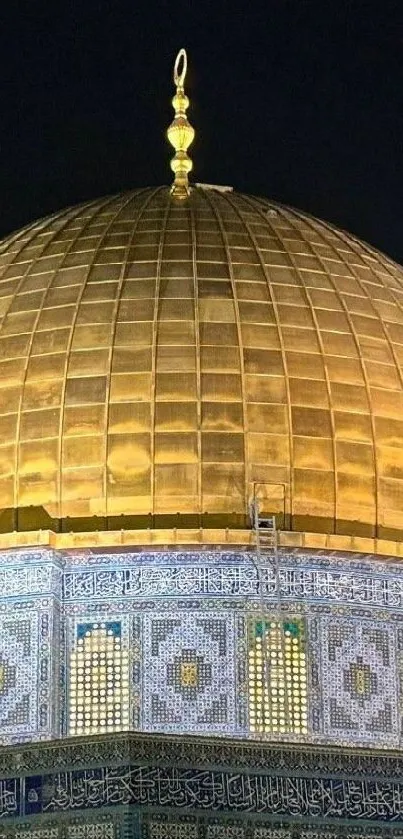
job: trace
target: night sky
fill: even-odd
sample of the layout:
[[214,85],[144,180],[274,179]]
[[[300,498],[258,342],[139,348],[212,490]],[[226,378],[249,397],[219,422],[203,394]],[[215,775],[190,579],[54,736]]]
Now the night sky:
[[46,0],[12,1],[2,4],[0,43],[1,83],[0,150],[1,236],[43,215],[81,201],[132,188],[170,182],[169,160],[172,152],[165,139],[165,130],[172,118],[172,65],[179,47],[187,47],[189,62],[187,91],[192,101],[189,116],[198,134],[192,149],[195,181],[232,185],[235,189],[272,198],[297,207],[342,226],[403,262],[402,210],[403,188],[403,0],[270,0],[246,3],[230,2],[127,0]]

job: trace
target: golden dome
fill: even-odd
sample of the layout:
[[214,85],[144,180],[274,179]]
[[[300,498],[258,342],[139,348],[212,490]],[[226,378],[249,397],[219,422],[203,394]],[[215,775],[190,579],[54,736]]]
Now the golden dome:
[[262,199],[211,189],[194,188],[185,203],[172,200],[168,187],[133,192],[76,207],[39,222],[6,239],[1,246],[0,425],[0,530],[25,529],[57,519],[59,527],[84,528],[96,517],[103,527],[118,527],[120,514],[144,526],[152,518],[155,527],[178,520],[193,526],[210,520],[243,524],[254,493],[263,499],[262,506],[277,512],[287,529],[403,538],[403,269],[370,247],[320,221]]

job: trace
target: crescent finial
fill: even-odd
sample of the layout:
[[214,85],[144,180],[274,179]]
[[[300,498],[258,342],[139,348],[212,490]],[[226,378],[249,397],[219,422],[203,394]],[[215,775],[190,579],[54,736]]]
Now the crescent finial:
[[167,136],[176,153],[171,161],[171,168],[174,173],[174,182],[171,188],[172,196],[179,199],[186,199],[190,193],[188,176],[193,167],[193,163],[186,152],[193,141],[195,133],[187,118],[186,113],[189,104],[189,100],[184,91],[184,83],[187,71],[187,57],[186,50],[182,48],[178,53],[175,61],[173,75],[176,91],[172,101],[175,113],[174,119],[167,131]]

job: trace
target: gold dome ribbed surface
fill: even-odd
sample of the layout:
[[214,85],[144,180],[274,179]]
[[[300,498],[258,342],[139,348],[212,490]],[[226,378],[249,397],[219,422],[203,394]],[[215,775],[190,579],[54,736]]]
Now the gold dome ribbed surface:
[[30,527],[28,511],[44,510],[49,517],[84,523],[92,517],[155,515],[154,524],[173,514],[197,522],[203,513],[243,519],[254,492],[293,529],[403,537],[403,270],[370,247],[320,221],[266,201],[232,193],[193,189],[186,202],[175,202],[166,187],[124,194],[64,211],[5,239],[0,248],[0,491],[0,528]]

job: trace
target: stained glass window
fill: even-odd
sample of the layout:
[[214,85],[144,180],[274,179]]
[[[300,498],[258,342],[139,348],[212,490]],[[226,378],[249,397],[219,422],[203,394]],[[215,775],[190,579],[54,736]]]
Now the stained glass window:
[[268,617],[267,619],[252,619],[249,626],[249,660],[248,664],[249,686],[249,722],[251,732],[284,733],[307,733],[307,670],[305,632],[304,622],[300,619],[280,620]]
[[69,687],[69,731],[70,735],[92,734],[123,730],[129,727],[129,664],[128,651],[123,648],[120,621],[100,623],[85,623],[77,625],[75,643],[70,660]]

